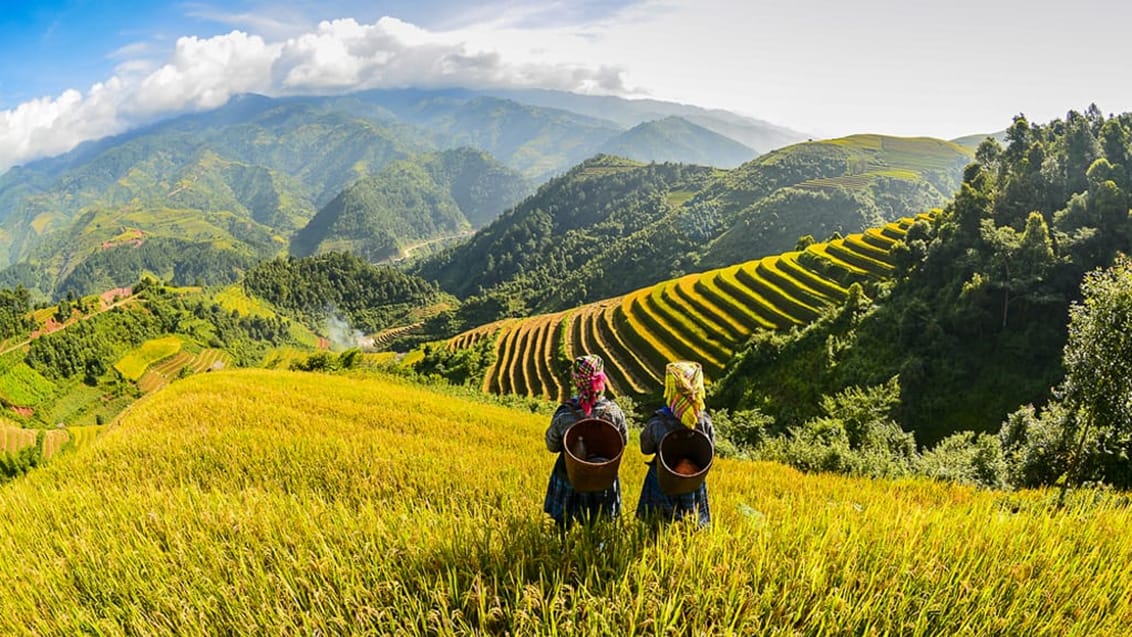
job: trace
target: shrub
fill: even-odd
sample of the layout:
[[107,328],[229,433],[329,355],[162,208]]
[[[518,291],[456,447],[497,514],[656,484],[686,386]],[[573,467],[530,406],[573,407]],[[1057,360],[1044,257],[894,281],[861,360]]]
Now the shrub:
[[1067,471],[1071,432],[1072,428],[1067,425],[1071,413],[1059,402],[1053,401],[1039,414],[1032,405],[1027,405],[1008,415],[999,432],[999,438],[1003,451],[1009,483],[1017,487],[1034,487],[1053,484]]
[[918,473],[933,478],[963,484],[1000,489],[1008,487],[1008,468],[1000,439],[996,436],[984,433],[976,434],[971,431],[961,431],[942,439],[933,449],[924,452],[918,461]]

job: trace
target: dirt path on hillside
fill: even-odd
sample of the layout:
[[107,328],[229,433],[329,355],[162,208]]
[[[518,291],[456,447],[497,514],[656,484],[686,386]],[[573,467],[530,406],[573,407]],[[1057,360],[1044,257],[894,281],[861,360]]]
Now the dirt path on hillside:
[[410,244],[401,249],[401,255],[384,260],[382,263],[395,263],[409,259],[414,251],[427,246],[447,241],[453,241],[472,236],[476,232],[473,230],[467,230],[455,234],[442,236]]

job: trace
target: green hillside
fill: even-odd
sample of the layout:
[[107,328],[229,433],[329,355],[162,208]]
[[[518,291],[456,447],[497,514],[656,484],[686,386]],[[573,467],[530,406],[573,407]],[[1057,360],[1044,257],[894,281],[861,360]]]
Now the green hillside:
[[671,116],[663,119],[642,123],[608,141],[600,148],[599,152],[645,162],[678,162],[732,168],[752,159],[757,155],[756,151],[731,139],[676,116]]
[[[105,434],[0,491],[0,632],[7,634],[429,634],[607,634],[612,626],[623,634],[797,633],[976,634],[1015,631],[1031,634],[1118,634],[1132,618],[1132,607],[1121,586],[1129,574],[1131,517],[1116,497],[1100,494],[1051,514],[1047,492],[996,493],[921,481],[877,481],[805,475],[778,465],[718,459],[708,478],[714,524],[696,533],[678,526],[651,533],[631,519],[560,538],[540,510],[553,456],[542,449],[547,415],[472,402],[388,378],[350,378],[288,372],[242,371],[205,374],[183,381],[141,402]],[[621,466],[624,501],[631,511],[645,468],[633,438]]]
[[[467,242],[430,258],[413,270],[425,278],[438,281],[443,288],[461,297],[480,290],[506,290],[525,302],[553,291],[564,278],[609,251],[624,251],[632,234],[672,213],[674,207],[666,193],[698,190],[712,174],[709,168],[671,164],[647,165],[611,156],[597,156],[577,166],[562,177],[544,184],[537,192],[481,230]],[[638,267],[650,269],[654,265],[643,263]],[[626,284],[623,280],[610,283],[617,285]]]
[[[737,409],[757,405],[792,423],[819,415],[816,399],[853,386],[874,386],[898,375],[900,386],[899,424],[929,445],[959,430],[997,433],[1010,415],[1029,403],[1039,409],[1062,391],[1050,392],[1064,379],[1063,355],[1071,304],[1081,300],[1081,283],[1086,271],[1113,265],[1118,255],[1132,250],[1132,162],[1132,114],[1105,118],[1095,107],[1083,113],[1071,111],[1065,119],[1037,125],[1019,116],[1007,131],[1008,146],[992,141],[979,146],[976,162],[967,169],[961,188],[936,222],[912,229],[898,260],[897,283],[884,301],[857,324],[824,325],[788,338],[761,340],[737,357],[732,382],[722,384],[721,396]],[[1052,445],[1034,432],[1033,446],[1047,448]],[[1114,453],[1125,454],[1126,443],[1108,442]],[[1048,422],[1031,427],[1052,437]]]
[[112,289],[100,295],[69,296],[55,306],[32,310],[25,299],[9,295],[5,309],[11,312],[22,311],[23,320],[4,341],[0,355],[0,406],[12,420],[30,429],[96,425],[107,422],[142,395],[158,389],[183,376],[234,366],[258,365],[273,348],[288,346],[313,350],[318,338],[296,321],[282,317],[272,307],[232,289],[171,288],[148,279],[131,288]]
[[819,241],[836,233],[856,232],[945,204],[957,190],[962,169],[973,157],[973,150],[942,140],[927,138],[903,138],[874,135],[856,135],[843,138],[799,144],[766,154],[723,177],[707,198],[720,208],[735,210],[728,226],[702,255],[702,266],[719,267],[757,256],[787,250],[799,236],[811,235]]
[[390,164],[374,175],[360,179],[346,188],[295,234],[291,242],[291,253],[299,257],[331,250],[347,250],[371,262],[378,262],[402,255],[405,248],[422,241],[453,235],[485,224],[528,194],[528,186],[522,177],[479,151],[461,149],[420,156]]
[[261,262],[248,271],[243,281],[243,288],[253,297],[267,302],[289,316],[322,334],[332,331],[328,324],[346,322],[334,330],[349,338],[338,339],[343,346],[359,347],[358,336],[415,323],[446,306],[451,297],[438,290],[436,284],[387,266],[375,266],[349,253],[329,252],[304,258],[287,257]]
[[[731,165],[750,156],[743,145],[690,120],[673,117],[649,124],[649,111],[618,103],[616,122],[568,110],[455,89],[371,91],[343,96],[272,98],[245,94],[212,111],[182,116],[114,137],[85,143],[69,153],[12,169],[0,177],[0,265],[0,285],[31,287],[39,297],[58,298],[67,292],[90,293],[104,286],[128,285],[146,272],[172,278],[179,284],[232,282],[252,262],[285,253],[292,244],[300,255],[335,249],[351,249],[379,261],[414,246],[435,246],[462,233],[463,224],[452,208],[451,198],[472,228],[481,227],[527,192],[525,182],[482,155],[458,147],[475,148],[537,183],[594,155],[604,143],[651,160]],[[166,240],[135,254],[103,254],[126,231],[144,233],[145,241]],[[731,114],[686,108],[674,111],[743,129],[760,125]],[[205,254],[214,267],[175,266]],[[428,175],[401,163],[383,172],[391,163],[409,159]],[[352,193],[343,190],[361,180]]]
[[[504,298],[530,312],[550,312],[614,296],[670,278],[792,250],[804,234],[821,241],[834,235],[857,232],[946,204],[958,184],[963,166],[971,160],[971,151],[941,140],[896,138],[870,135],[793,145],[758,158],[730,171],[670,165],[645,166],[608,156],[595,157],[540,188],[538,192],[460,246],[429,258],[414,270],[461,297],[471,294]],[[501,315],[479,317],[485,322]]]

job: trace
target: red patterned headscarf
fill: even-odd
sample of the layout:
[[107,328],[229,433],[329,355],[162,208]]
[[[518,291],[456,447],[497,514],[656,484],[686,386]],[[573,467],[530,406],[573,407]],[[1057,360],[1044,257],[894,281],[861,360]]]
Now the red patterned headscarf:
[[702,368],[699,363],[687,361],[670,362],[666,367],[665,386],[664,396],[666,405],[679,420],[687,427],[695,427],[705,408],[704,396],[705,392]]
[[578,402],[583,412],[587,417],[591,415],[593,407],[603,394],[605,387],[605,378],[602,359],[596,355],[585,355],[575,359],[573,364],[572,379],[577,392]]

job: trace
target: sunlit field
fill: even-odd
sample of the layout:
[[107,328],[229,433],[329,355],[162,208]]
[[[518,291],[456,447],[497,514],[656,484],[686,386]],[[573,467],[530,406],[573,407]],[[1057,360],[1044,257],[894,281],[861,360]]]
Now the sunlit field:
[[885,482],[802,474],[779,465],[720,460],[708,478],[714,525],[699,531],[680,525],[651,531],[632,518],[645,467],[633,440],[621,467],[625,518],[560,536],[540,510],[553,455],[542,448],[546,416],[458,398],[399,380],[257,370],[203,374],[178,381],[138,402],[97,438],[0,488],[0,635],[210,635],[469,634],[564,635],[721,634],[1092,635],[1125,633],[1132,620],[1127,582],[1132,581],[1132,518],[1126,496],[1075,493],[1066,510],[1053,510],[1056,494],[983,492],[922,481]]

